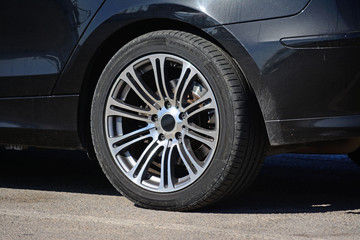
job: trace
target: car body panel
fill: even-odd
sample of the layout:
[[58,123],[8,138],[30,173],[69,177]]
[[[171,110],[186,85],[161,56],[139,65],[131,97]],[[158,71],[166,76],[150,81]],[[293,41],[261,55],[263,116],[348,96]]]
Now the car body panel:
[[[319,141],[328,139],[335,135],[340,137],[358,136],[358,132],[348,128],[348,116],[353,116],[356,120],[360,112],[360,71],[358,65],[360,61],[360,3],[356,1],[337,1],[320,0],[312,2],[301,14],[287,18],[230,25],[225,28],[241,42],[256,66],[247,67],[240,63],[244,72],[256,94],[267,126],[271,145],[289,144],[310,141]],[[330,128],[320,128],[321,124],[312,124],[314,118],[320,121],[331,119],[335,116],[338,121],[326,121],[335,124]],[[310,139],[312,128],[319,127],[312,139]],[[282,121],[286,125],[293,121],[292,127],[281,127]],[[308,133],[302,128],[308,119]],[[337,127],[349,129],[347,131],[333,131]],[[297,128],[295,121],[301,122]],[[339,120],[344,116],[344,121]]]
[[78,149],[82,148],[77,131],[78,128],[77,115],[79,98],[77,95],[68,95],[64,96],[46,96],[32,97],[0,98],[0,144],[9,145],[16,145],[37,146],[53,148],[57,148]]
[[12,0],[3,2],[0,9],[0,31],[1,35],[0,42],[0,97],[10,97],[29,96],[50,95],[58,77],[79,39],[99,7],[100,7],[103,0],[92,0],[94,1],[80,0],[73,1],[67,0],[61,0],[51,1],[47,0],[27,1]]
[[309,0],[294,1],[288,0],[278,0],[262,3],[258,0],[230,0],[222,1],[220,5],[217,1],[189,0],[184,1],[170,0],[154,1],[156,0],[121,1],[108,0],[104,4],[84,34],[72,56],[70,61],[63,73],[54,90],[53,94],[69,94],[78,93],[81,88],[83,78],[93,56],[94,56],[98,46],[113,34],[129,25],[139,22],[155,19],[162,21],[172,20],[185,23],[195,27],[199,29],[238,22],[243,22],[271,18],[276,18],[298,14],[308,4]]
[[[22,41],[15,42],[18,47],[19,56],[13,56],[1,51],[0,72],[0,97],[6,97],[0,101],[0,131],[7,135],[14,134],[8,143],[41,146],[72,148],[81,148],[78,134],[84,124],[81,99],[83,86],[90,80],[88,74],[94,60],[107,40],[119,32],[124,35],[132,33],[131,26],[140,26],[147,21],[167,22],[183,24],[212,39],[230,54],[237,62],[257,98],[267,129],[270,145],[283,145],[344,138],[359,137],[360,95],[360,69],[358,65],[360,58],[359,36],[360,28],[360,3],[356,0],[343,1],[339,0],[277,0],[264,2],[259,0],[218,1],[188,0],[184,1],[168,0],[157,1],[153,0],[122,1],[108,0],[101,5],[102,1],[77,1],[78,13],[87,19],[79,25],[71,13],[63,14],[73,7],[75,2],[59,1],[69,7],[60,7],[59,15],[71,17],[63,28],[52,34],[54,25],[49,24],[50,31],[45,31],[49,39],[57,39],[57,34],[69,37],[60,41],[48,41],[49,45],[41,46],[38,40],[40,33],[35,31],[37,38],[31,39],[34,44],[24,47]],[[48,141],[42,136],[34,134],[37,128],[48,133],[52,131],[59,136],[58,140]],[[140,31],[159,30],[156,25]],[[62,141],[67,136],[75,136],[76,140]],[[4,33],[17,37],[15,29]],[[84,9],[90,11],[92,15],[87,18]],[[40,96],[44,97],[28,97],[21,100],[20,96]],[[19,22],[27,20],[25,13]],[[63,114],[57,114],[61,109],[65,109]],[[6,144],[6,136],[0,142]],[[12,111],[2,106],[11,106]],[[5,43],[11,42],[9,37]],[[25,133],[25,139],[20,138]]]

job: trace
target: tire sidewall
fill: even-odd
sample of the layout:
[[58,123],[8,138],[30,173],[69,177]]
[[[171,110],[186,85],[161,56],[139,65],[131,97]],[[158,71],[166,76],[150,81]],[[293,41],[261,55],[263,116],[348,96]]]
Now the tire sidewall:
[[[223,173],[229,169],[228,163],[234,139],[235,124],[234,113],[234,108],[232,102],[232,97],[227,84],[212,58],[210,53],[204,51],[197,45],[190,44],[187,40],[180,36],[176,37],[172,35],[161,32],[154,33],[142,36],[132,41],[119,50],[109,62],[101,75],[95,90],[91,111],[91,129],[94,146],[101,166],[112,184],[124,195],[141,205],[156,208],[156,206],[164,206],[161,208],[171,208],[185,206],[193,204],[206,195],[212,188],[216,187],[221,179]],[[175,55],[187,60],[195,66],[204,76],[211,87],[217,103],[219,116],[219,138],[215,153],[209,165],[202,175],[193,183],[185,188],[175,192],[169,193],[158,193],[149,191],[138,186],[126,177],[116,163],[107,145],[105,130],[104,114],[107,99],[119,73],[126,68],[128,64],[146,55],[155,53],[167,53]]]

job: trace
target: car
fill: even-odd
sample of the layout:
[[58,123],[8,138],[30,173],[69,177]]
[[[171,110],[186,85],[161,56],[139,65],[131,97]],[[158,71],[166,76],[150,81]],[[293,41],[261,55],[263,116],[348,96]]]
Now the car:
[[3,2],[0,11],[0,145],[21,149],[29,146],[49,148],[78,149],[86,151],[91,159],[97,159],[107,178],[119,192],[141,207],[161,210],[184,211],[202,208],[229,198],[244,191],[254,180],[261,167],[264,156],[277,153],[344,153],[356,158],[360,142],[360,2],[356,0],[275,0],[271,1],[251,0],[226,0],[222,1],[202,0],[123,0],[52,0],[27,1],[14,0]]

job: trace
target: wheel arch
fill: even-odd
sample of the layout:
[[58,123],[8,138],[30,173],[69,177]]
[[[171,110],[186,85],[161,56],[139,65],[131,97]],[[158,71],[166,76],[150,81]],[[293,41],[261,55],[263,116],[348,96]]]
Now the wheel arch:
[[133,39],[149,32],[163,30],[179,30],[195,34],[210,41],[221,48],[229,54],[230,54],[218,41],[202,30],[190,24],[174,20],[164,19],[153,19],[149,20],[144,20],[132,23],[121,28],[116,31],[101,44],[97,49],[90,61],[90,63],[87,67],[82,83],[80,91],[78,119],[78,129],[81,142],[86,150],[91,151],[92,148],[93,150],[90,133],[90,110],[92,97],[98,80],[106,64],[117,51]]
[[[241,63],[240,64],[230,51],[234,51],[234,45],[227,47],[227,44],[231,41],[235,42],[235,37],[232,41],[232,35],[227,32],[227,42],[220,42],[216,40],[216,36],[212,36],[212,28],[207,28],[203,29],[188,23],[171,19],[159,19],[150,19],[142,20],[130,23],[116,30],[107,38],[101,42],[92,56],[87,66],[81,82],[78,113],[78,132],[83,148],[87,150],[91,157],[93,149],[90,133],[90,111],[93,94],[98,80],[106,64],[119,49],[133,39],[149,32],[163,30],[176,30],[188,32],[199,36],[213,43],[232,56],[247,81],[250,91],[254,93],[251,85],[247,78]],[[247,55],[246,50],[239,43],[236,47],[241,48],[240,52]],[[254,97],[254,101],[256,101],[257,110],[261,115],[261,111],[258,103],[256,97]]]

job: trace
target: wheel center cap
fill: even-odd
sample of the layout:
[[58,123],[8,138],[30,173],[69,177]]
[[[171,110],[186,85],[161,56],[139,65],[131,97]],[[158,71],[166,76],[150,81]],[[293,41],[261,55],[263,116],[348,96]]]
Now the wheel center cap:
[[164,130],[169,132],[173,130],[175,126],[175,120],[173,116],[169,114],[166,114],[166,115],[162,117],[161,122],[161,126]]

